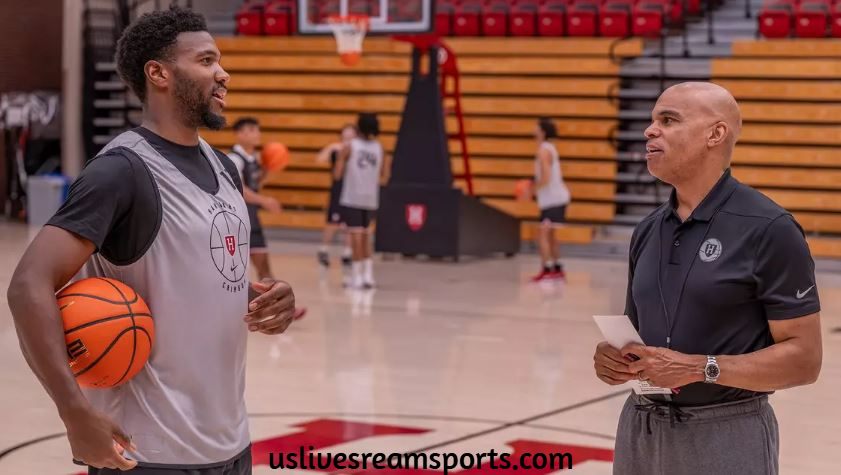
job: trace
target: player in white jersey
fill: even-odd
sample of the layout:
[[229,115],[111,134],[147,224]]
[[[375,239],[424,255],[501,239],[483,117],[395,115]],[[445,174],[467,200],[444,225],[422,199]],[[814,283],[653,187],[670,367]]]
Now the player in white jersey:
[[557,137],[557,129],[552,120],[544,117],[539,119],[535,132],[538,148],[535,158],[535,175],[533,185],[533,192],[540,210],[540,223],[538,235],[538,242],[543,266],[540,273],[533,277],[532,281],[538,281],[549,278],[564,278],[565,275],[560,257],[559,247],[554,235],[554,230],[565,222],[566,208],[570,201],[570,193],[563,180],[557,149],[551,140]]
[[[318,261],[324,267],[329,267],[329,247],[332,243],[336,233],[344,228],[343,219],[339,202],[342,190],[343,176],[337,169],[336,165],[343,147],[350,144],[351,140],[357,137],[356,125],[348,123],[341,128],[341,140],[326,146],[317,154],[316,161],[320,163],[330,163],[330,171],[332,182],[330,192],[325,226],[322,237],[322,244],[317,254]],[[342,266],[351,266],[351,254],[350,236],[346,235],[344,240],[345,244],[341,256]]]
[[377,139],[380,131],[377,115],[372,113],[361,113],[358,118],[357,125],[359,137],[352,139],[349,144],[343,147],[337,163],[337,173],[344,178],[340,201],[344,223],[351,234],[352,260],[352,270],[350,286],[356,288],[373,288],[375,284],[373,274],[372,254],[369,228],[371,220],[379,206],[380,184],[384,180],[387,171],[384,165],[384,155],[382,146]]

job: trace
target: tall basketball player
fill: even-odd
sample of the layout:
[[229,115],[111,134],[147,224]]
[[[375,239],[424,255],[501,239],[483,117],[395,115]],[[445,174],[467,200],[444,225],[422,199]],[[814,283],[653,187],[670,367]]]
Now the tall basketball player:
[[[354,124],[345,124],[341,130],[341,141],[327,145],[318,154],[316,160],[320,163],[330,163],[330,172],[332,180],[329,198],[325,227],[323,231],[322,244],[318,252],[317,257],[320,264],[325,267],[329,267],[329,247],[332,243],[336,233],[344,226],[339,200],[342,192],[343,180],[343,175],[338,172],[336,164],[340,153],[345,146],[349,146],[351,140],[357,137],[357,130]],[[349,234],[346,238],[347,246],[342,250],[342,265],[350,265],[352,257],[350,246],[350,239]]]
[[540,222],[538,236],[538,242],[543,266],[540,273],[533,277],[531,281],[539,281],[549,278],[564,278],[564,272],[560,256],[559,247],[554,234],[554,230],[565,222],[566,207],[570,201],[570,193],[563,180],[558,152],[551,140],[557,138],[557,129],[552,120],[544,117],[539,119],[535,132],[538,148],[535,158],[535,175],[533,185],[533,192],[536,198],[540,212]]
[[380,132],[378,117],[372,113],[361,113],[358,118],[357,125],[359,137],[351,140],[349,145],[343,147],[337,166],[337,174],[344,177],[340,201],[344,221],[351,235],[352,259],[352,266],[350,286],[359,289],[369,289],[374,287],[373,266],[369,227],[371,220],[379,205],[380,184],[385,178],[387,167],[383,167],[384,157],[383,149],[377,138]]
[[235,165],[243,185],[243,194],[247,207],[251,226],[250,241],[250,253],[252,262],[256,269],[258,279],[273,278],[269,263],[267,241],[258,214],[259,209],[277,213],[281,211],[281,206],[277,200],[270,196],[259,194],[263,174],[257,151],[261,141],[261,136],[259,123],[254,117],[242,117],[235,122],[233,126],[235,133],[236,143],[228,156]]
[[[249,220],[236,168],[223,153],[213,149],[199,137],[198,128],[220,129],[225,123],[222,113],[229,76],[220,65],[220,53],[201,16],[187,10],[175,8],[144,15],[125,30],[117,45],[116,64],[121,77],[143,103],[143,125],[118,136],[85,166],[63,206],[32,242],[19,263],[7,293],[24,357],[54,402],[65,427],[74,459],[89,466],[89,474],[112,474],[124,469],[139,474],[241,475],[251,473],[249,425],[244,400],[246,339],[248,330],[272,335],[284,332],[296,315],[294,294],[287,283],[268,279],[258,282],[247,282]],[[54,294],[74,277],[103,276],[117,279],[136,289],[149,305],[156,324],[156,342],[147,365],[131,380],[116,389],[80,390],[69,367],[59,311]]]

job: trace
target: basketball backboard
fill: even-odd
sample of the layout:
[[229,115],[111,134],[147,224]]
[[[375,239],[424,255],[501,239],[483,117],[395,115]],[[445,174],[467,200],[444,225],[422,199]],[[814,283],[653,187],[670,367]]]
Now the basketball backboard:
[[302,34],[332,34],[332,29],[328,22],[329,18],[334,16],[365,15],[369,17],[368,34],[415,34],[431,32],[433,28],[433,21],[434,15],[433,6],[434,0],[298,0],[298,31]]

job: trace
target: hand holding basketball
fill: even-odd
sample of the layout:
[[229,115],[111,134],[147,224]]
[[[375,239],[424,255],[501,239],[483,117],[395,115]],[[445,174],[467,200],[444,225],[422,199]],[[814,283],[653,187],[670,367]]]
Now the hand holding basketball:
[[250,331],[259,331],[265,334],[273,335],[283,333],[293,321],[303,316],[305,309],[295,309],[295,296],[290,286],[285,282],[266,278],[259,282],[252,282],[251,287],[259,295],[249,303],[249,313],[244,317]]
[[92,408],[86,408],[64,418],[68,439],[74,459],[96,468],[106,468],[124,470],[131,470],[137,465],[137,461],[125,459],[124,455],[125,449],[136,452],[137,448],[121,428],[112,422],[107,416]]

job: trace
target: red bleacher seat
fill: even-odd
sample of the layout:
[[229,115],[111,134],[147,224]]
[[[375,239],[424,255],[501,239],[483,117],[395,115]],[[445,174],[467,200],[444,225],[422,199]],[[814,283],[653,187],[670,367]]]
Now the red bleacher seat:
[[296,7],[294,2],[284,2],[271,3],[267,7],[263,15],[263,30],[265,35],[280,36],[284,36],[292,34],[296,31],[297,26]]
[[580,5],[576,3],[569,8],[567,13],[566,30],[568,36],[596,36],[598,29],[598,7],[591,4]]
[[508,3],[497,1],[484,7],[482,13],[482,33],[486,36],[507,36],[508,12],[509,8]]
[[837,38],[841,38],[841,2],[837,2],[835,6],[831,16],[831,36]]
[[776,4],[774,5],[765,5],[759,14],[759,30],[762,35],[767,38],[782,38],[790,36],[792,23],[792,13],[791,8],[787,5]]
[[533,36],[536,32],[538,4],[530,3],[513,5],[509,17],[509,30],[512,36]]
[[241,35],[248,35],[250,36],[263,34],[263,17],[264,5],[261,3],[254,3],[250,4],[244,4],[241,8],[235,15],[237,33]]
[[538,34],[541,36],[560,36],[564,35],[564,29],[566,13],[566,7],[558,2],[551,4],[546,4],[542,6],[538,13]]
[[479,36],[480,28],[481,4],[477,2],[475,3],[471,2],[457,6],[453,19],[453,33],[457,36]]
[[608,3],[602,6],[599,17],[601,35],[607,37],[624,37],[630,35],[631,31],[631,27],[630,22],[632,5],[630,0],[608,0]]
[[449,36],[452,32],[452,25],[454,8],[451,4],[445,3],[436,4],[435,29],[436,33],[441,36]]
[[619,37],[631,35],[631,21],[632,13],[636,0],[606,0],[602,6],[599,13],[600,27],[600,32],[602,36],[608,36]]
[[670,22],[677,24],[682,21],[683,13],[683,3],[679,0],[641,0],[637,3],[645,3],[651,5],[660,5],[664,14],[664,18],[668,18]]
[[662,5],[649,3],[645,0],[641,0],[635,7],[633,11],[632,28],[632,35],[637,36],[655,37],[659,36],[663,27],[664,13]]
[[699,0],[687,0],[687,13],[694,14],[699,14],[701,11],[701,1]]
[[826,36],[829,12],[827,6],[823,3],[813,3],[810,1],[799,6],[795,16],[795,32],[796,36],[806,38],[821,38]]

